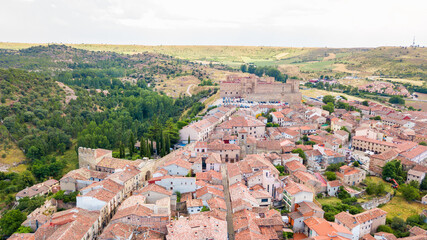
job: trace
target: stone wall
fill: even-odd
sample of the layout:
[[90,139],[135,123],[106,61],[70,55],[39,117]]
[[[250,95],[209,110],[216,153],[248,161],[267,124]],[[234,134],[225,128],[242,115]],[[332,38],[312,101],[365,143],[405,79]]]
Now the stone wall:
[[392,195],[389,193],[388,192],[385,196],[378,198],[376,198],[370,201],[363,203],[360,204],[363,209],[367,210],[372,209],[377,207],[381,204],[385,204],[387,203],[392,199]]
[[231,97],[229,98],[239,97],[254,101],[278,101],[292,103],[290,104],[300,103],[302,98],[301,94],[299,91],[299,84],[298,80],[290,80],[286,83],[275,82],[273,78],[259,78],[254,75],[250,75],[249,77],[242,77],[228,76],[226,80],[220,83],[220,97]]

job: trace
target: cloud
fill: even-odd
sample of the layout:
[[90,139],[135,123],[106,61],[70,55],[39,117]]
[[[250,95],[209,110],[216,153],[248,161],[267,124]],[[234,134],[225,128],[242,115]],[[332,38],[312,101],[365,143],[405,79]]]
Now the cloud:
[[404,2],[395,0],[268,0],[262,1],[222,0],[210,1],[188,0],[40,0],[0,0],[0,41],[29,42],[105,43],[124,44],[178,44],[229,45],[262,45],[312,47],[368,47],[388,45],[410,45],[415,34],[418,44],[427,45],[427,33],[425,29],[427,2],[420,0],[408,0]]

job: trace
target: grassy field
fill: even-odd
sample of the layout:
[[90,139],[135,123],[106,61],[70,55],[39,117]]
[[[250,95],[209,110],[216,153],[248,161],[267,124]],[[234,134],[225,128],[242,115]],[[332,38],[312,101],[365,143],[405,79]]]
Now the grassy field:
[[60,156],[56,156],[57,160],[65,160],[66,164],[67,164],[65,168],[63,170],[63,174],[65,174],[74,169],[78,168],[78,158],[77,153],[74,148],[75,145],[73,143],[73,146],[68,150],[64,152],[64,155]]
[[405,220],[406,220],[406,218],[412,215],[419,214],[423,211],[422,210],[426,208],[424,204],[413,202],[408,202],[403,198],[399,192],[397,194],[391,201],[381,208],[382,209],[387,212],[387,218],[399,217]]
[[333,68],[334,61],[327,60],[329,61],[324,61],[308,63],[302,65],[300,69],[302,70],[300,71],[316,72],[331,71],[334,67]]
[[314,89],[302,90],[300,90],[303,96],[314,97],[329,95],[336,96],[344,96],[348,99],[350,100],[354,100],[363,101],[364,99],[356,97],[341,93],[334,92],[330,92],[325,90],[316,89],[312,88]]
[[[174,46],[122,45],[93,44],[65,44],[76,48],[95,51],[110,51],[125,54],[134,54],[146,52],[159,53],[206,64],[211,62],[225,64],[236,68],[245,63],[252,63],[258,66],[278,66],[284,73],[304,79],[308,79],[325,75],[345,74],[349,75],[356,74],[361,77],[375,76],[381,74],[396,77],[389,79],[393,81],[408,82],[415,85],[422,85],[424,81],[419,81],[427,76],[427,69],[423,66],[427,65],[427,48],[409,48],[391,47],[339,49],[327,48],[300,48],[278,47],[248,46]],[[42,44],[20,43],[0,43],[0,48],[16,50]],[[403,79],[399,75],[411,76]]]
[[396,78],[377,78],[377,80],[382,81],[382,80],[386,80],[399,83],[406,83],[416,86],[422,86],[424,82],[422,81],[408,79]]
[[414,107],[416,109],[420,109],[425,112],[427,111],[427,102],[414,101],[410,101],[408,99],[405,103],[405,105],[409,107],[410,106]]
[[341,200],[336,197],[327,197],[325,198],[316,198],[316,199],[319,203],[323,205],[325,204],[334,205],[338,203],[341,203]]
[[[0,166],[1,170],[6,171],[21,172],[26,170],[26,169],[25,165],[19,164],[20,163],[26,160],[26,158],[24,154],[16,145],[17,144],[9,143],[11,147],[6,150],[4,149],[4,145],[0,145]],[[5,156],[5,158],[2,157]]]

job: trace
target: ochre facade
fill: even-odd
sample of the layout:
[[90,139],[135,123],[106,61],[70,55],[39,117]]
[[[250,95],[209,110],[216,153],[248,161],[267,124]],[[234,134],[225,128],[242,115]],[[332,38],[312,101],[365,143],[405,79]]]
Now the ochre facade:
[[248,76],[244,77],[236,75],[228,75],[226,80],[221,82],[220,87],[220,97],[233,98],[243,98],[252,101],[275,101],[286,102],[290,104],[296,104],[301,103],[302,96],[299,90],[299,80],[288,79],[286,83],[277,82],[271,77],[266,77],[260,78],[257,76],[252,74]]

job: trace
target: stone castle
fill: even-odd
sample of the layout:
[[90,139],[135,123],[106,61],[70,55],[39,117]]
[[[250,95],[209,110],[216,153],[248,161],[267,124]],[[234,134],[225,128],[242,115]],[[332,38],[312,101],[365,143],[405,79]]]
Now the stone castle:
[[220,97],[237,98],[243,98],[252,101],[276,101],[285,102],[291,104],[296,104],[301,103],[302,97],[301,93],[299,91],[299,80],[288,79],[286,83],[276,82],[273,77],[263,77],[261,78],[253,74],[250,75],[243,77],[236,75],[228,75],[226,80],[220,83]]
[[82,147],[78,148],[79,168],[86,168],[92,170],[96,170],[96,164],[97,164],[105,157],[112,157],[112,151],[103,149],[94,149]]

